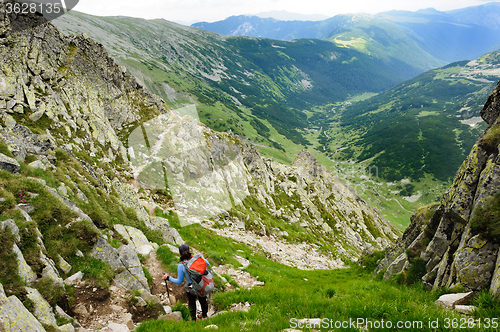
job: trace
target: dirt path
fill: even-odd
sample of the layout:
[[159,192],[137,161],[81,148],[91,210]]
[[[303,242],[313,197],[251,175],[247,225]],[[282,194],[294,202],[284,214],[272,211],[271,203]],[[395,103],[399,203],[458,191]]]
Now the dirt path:
[[[151,252],[149,256],[147,257],[144,265],[148,270],[153,278],[153,287],[151,291],[152,295],[157,295],[161,302],[165,305],[171,305],[169,302],[166,289],[165,282],[162,278],[162,273],[167,271],[162,267],[161,261],[157,257],[156,252]],[[184,283],[180,285],[177,285],[171,282],[167,282],[169,289],[169,293],[175,297],[175,300],[173,299],[172,304],[175,304],[175,301],[182,300],[182,302],[187,303],[187,298],[184,287]]]

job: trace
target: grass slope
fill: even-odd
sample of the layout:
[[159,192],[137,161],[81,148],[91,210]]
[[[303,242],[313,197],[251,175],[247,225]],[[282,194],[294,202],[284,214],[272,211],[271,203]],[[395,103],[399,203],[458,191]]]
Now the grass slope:
[[[217,236],[198,226],[189,226],[181,229],[181,234],[189,244],[203,251],[212,264],[221,264],[232,263],[236,268],[240,264],[231,257],[235,254],[247,258],[252,264],[245,270],[265,283],[264,287],[249,290],[243,289],[224,293],[220,292],[213,295],[213,303],[220,311],[229,309],[233,303],[248,302],[252,305],[249,312],[228,312],[200,322],[181,321],[177,322],[158,320],[143,323],[137,330],[138,332],[159,331],[198,331],[204,327],[214,324],[222,331],[279,331],[283,329],[299,327],[298,319],[307,318],[322,318],[321,330],[333,330],[352,331],[375,330],[374,326],[388,326],[390,321],[394,328],[378,329],[383,331],[396,329],[397,321],[407,325],[397,330],[412,331],[431,330],[429,323],[438,321],[438,327],[432,331],[459,331],[453,324],[471,324],[472,320],[478,321],[488,317],[497,317],[499,312],[498,303],[485,294],[481,295],[476,303],[482,307],[472,317],[466,318],[455,313],[435,308],[433,303],[445,290],[430,292],[424,291],[421,284],[416,283],[411,286],[402,285],[396,280],[385,282],[378,279],[372,281],[371,272],[380,256],[378,254],[363,260],[363,266],[354,266],[349,269],[304,271],[282,265],[267,259],[254,249]],[[176,268],[168,254],[161,256],[171,271]],[[316,327],[303,323],[304,331],[309,331]],[[335,324],[345,324],[340,327],[335,328]],[[483,327],[470,329],[480,331]],[[354,328],[349,324],[354,321]]]

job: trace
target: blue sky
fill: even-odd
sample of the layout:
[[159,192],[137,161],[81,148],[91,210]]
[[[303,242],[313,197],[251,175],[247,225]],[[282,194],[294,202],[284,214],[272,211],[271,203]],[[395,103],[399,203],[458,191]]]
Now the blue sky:
[[493,1],[483,0],[340,0],[328,1],[320,0],[202,0],[80,0],[78,4],[74,9],[85,13],[101,16],[112,16],[117,15],[146,18],[148,19],[161,18],[172,21],[192,23],[202,21],[214,21],[221,20],[233,15],[250,14],[278,10],[285,10],[289,12],[305,14],[321,14],[330,17],[338,14],[353,13],[363,13],[374,14],[392,9],[416,11],[416,10],[431,7],[442,11],[484,4]]

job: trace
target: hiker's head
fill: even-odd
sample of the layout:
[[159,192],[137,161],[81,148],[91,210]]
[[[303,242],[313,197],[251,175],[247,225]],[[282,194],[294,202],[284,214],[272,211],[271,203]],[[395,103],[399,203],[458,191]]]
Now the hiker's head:
[[179,248],[179,253],[181,261],[187,260],[191,258],[191,254],[189,246],[186,244],[182,244]]

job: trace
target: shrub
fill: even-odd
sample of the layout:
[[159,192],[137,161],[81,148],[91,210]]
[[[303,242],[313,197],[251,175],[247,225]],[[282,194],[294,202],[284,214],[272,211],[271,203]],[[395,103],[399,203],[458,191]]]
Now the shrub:
[[493,151],[497,150],[498,146],[500,142],[500,124],[497,123],[486,131],[484,135],[480,138],[479,145],[487,150],[491,150]]
[[106,289],[110,286],[110,281],[115,277],[115,273],[108,264],[100,260],[91,257],[85,256],[86,257],[70,256],[69,261],[75,271],[83,271],[85,279],[89,280],[94,284],[99,287]]
[[418,257],[411,260],[410,261],[410,266],[407,272],[406,273],[405,280],[405,284],[410,285],[414,284],[421,281],[421,278],[427,273],[426,268],[426,264],[427,262],[423,259],[419,257]]
[[180,311],[184,320],[190,320],[191,318],[191,316],[188,308],[181,302],[177,302],[173,307],[172,305],[172,311]]
[[43,277],[34,284],[34,288],[36,288],[46,300],[54,309],[56,305],[67,306],[64,304],[66,301],[66,296],[65,289],[55,285],[52,279],[45,277]]
[[371,254],[362,256],[360,259],[359,264],[364,269],[371,272],[375,271],[375,270],[380,262],[385,256],[385,252],[383,251],[378,251]]
[[472,220],[472,227],[474,231],[480,234],[489,239],[498,243],[500,234],[500,192],[499,192],[485,203],[483,207],[477,209],[474,216]]

